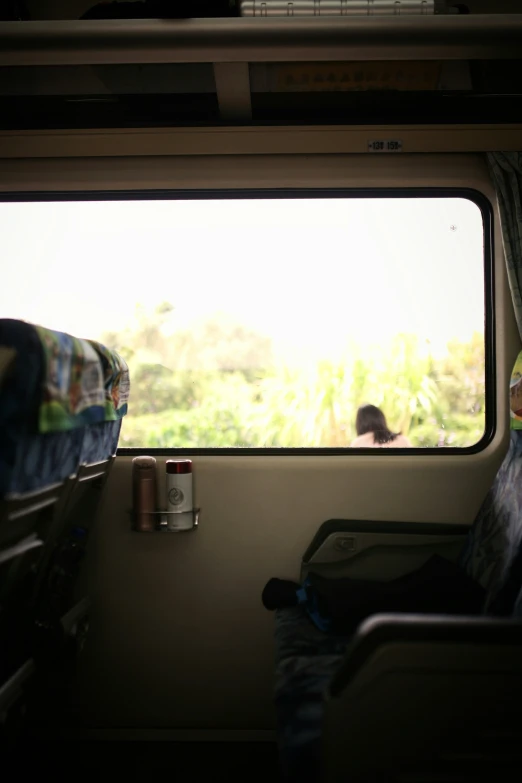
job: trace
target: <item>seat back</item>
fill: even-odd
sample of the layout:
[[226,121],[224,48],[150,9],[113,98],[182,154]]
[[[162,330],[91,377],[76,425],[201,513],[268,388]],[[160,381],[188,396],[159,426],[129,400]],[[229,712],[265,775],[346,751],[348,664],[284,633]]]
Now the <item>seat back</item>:
[[4,359],[0,365],[0,656],[0,685],[11,683],[3,695],[10,699],[13,692],[12,683],[35,668],[52,660],[63,633],[75,630],[88,604],[86,597],[74,607],[74,587],[80,569],[81,555],[68,563],[67,584],[56,585],[56,574],[71,543],[83,554],[89,529],[95,520],[102,491],[113,463],[128,394],[128,371],[122,359],[101,345],[11,319],[0,319],[0,346]]
[[511,430],[508,451],[490,489],[485,498],[477,515],[460,558],[460,564],[473,579],[481,584],[487,592],[484,612],[506,616],[512,614],[517,596],[522,586],[522,569],[514,569],[518,554],[522,547],[522,430]]
[[73,485],[70,479],[65,482],[57,483],[35,491],[12,494],[0,501],[0,602],[5,609],[8,596],[16,593],[15,585],[19,583],[19,574],[30,571],[29,559],[32,566],[43,557],[44,544],[57,521],[61,519],[69,495]]
[[[18,570],[22,569],[19,548],[24,537],[35,536],[42,542],[40,547],[33,540],[30,547],[33,560],[40,558],[45,571],[50,555],[66,523],[66,512],[79,488],[87,481],[107,473],[116,450],[128,392],[128,372],[125,364],[118,356],[101,345],[11,319],[0,319],[0,347],[9,353],[10,361],[2,366],[0,373],[0,549],[5,549],[0,559],[16,557]],[[6,583],[0,574],[0,590],[6,591],[10,578]],[[39,575],[36,585],[41,585],[43,576]]]
[[507,454],[480,508],[460,557],[460,566],[487,591],[483,616],[471,618],[386,615],[372,617],[360,626],[347,655],[330,684],[325,704],[322,740],[323,780],[328,783],[349,779],[353,781],[456,781],[508,779],[517,767],[522,735],[522,719],[518,705],[522,701],[522,476],[522,430],[512,429]]
[[115,459],[114,455],[107,459],[97,462],[80,466],[77,474],[72,481],[72,485],[64,511],[60,534],[53,539],[52,546],[46,547],[35,585],[35,599],[36,613],[40,621],[57,620],[61,621],[77,602],[85,599],[86,595],[77,595],[75,591],[80,568],[96,518],[103,491]]
[[518,706],[522,697],[522,623],[498,618],[458,618],[441,616],[375,615],[361,626],[343,662],[332,680],[325,704],[322,738],[323,783],[394,781],[438,781],[442,783],[460,783],[485,780],[508,780],[518,764],[519,750],[522,739],[522,717]]

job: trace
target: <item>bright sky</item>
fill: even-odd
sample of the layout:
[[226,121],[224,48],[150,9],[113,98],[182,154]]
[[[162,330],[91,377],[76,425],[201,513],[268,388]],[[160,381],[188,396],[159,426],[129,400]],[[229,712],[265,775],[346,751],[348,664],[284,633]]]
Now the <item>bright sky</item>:
[[151,308],[166,300],[176,307],[176,320],[184,326],[220,310],[279,340],[279,350],[295,358],[302,353],[333,354],[351,340],[363,344],[382,342],[401,331],[415,332],[441,353],[450,338],[469,339],[474,331],[483,331],[484,315],[482,218],[478,206],[464,198],[335,199],[291,199],[0,203],[0,243],[1,261],[0,316],[18,318],[95,340],[107,329],[116,330],[132,322],[137,302]]

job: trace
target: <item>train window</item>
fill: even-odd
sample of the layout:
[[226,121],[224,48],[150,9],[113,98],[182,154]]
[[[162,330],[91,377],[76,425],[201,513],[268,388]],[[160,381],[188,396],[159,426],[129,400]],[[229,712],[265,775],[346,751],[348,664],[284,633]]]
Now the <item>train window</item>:
[[[119,444],[125,449],[251,450],[293,449],[356,453],[354,447],[416,448],[435,452],[479,450],[491,438],[494,418],[492,307],[489,205],[477,192],[452,190],[407,190],[399,191],[301,191],[85,195],[14,197],[0,204],[3,280],[0,295],[0,313],[98,340],[119,351],[130,365],[132,397]],[[389,430],[402,436],[382,443],[356,425],[358,409],[368,404],[383,412]]]

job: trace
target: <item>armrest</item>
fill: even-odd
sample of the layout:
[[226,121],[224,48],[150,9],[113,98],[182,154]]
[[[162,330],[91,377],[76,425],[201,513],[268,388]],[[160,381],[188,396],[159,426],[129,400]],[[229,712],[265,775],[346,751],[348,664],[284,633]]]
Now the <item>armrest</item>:
[[436,644],[440,655],[443,647],[450,651],[455,648],[465,646],[482,647],[487,648],[505,646],[520,648],[517,653],[521,656],[521,671],[522,669],[522,622],[518,620],[483,616],[469,616],[406,614],[378,614],[362,622],[347,650],[344,663],[331,683],[330,696],[336,697],[367,663],[372,656],[386,646],[425,645]]
[[29,680],[33,675],[35,670],[35,665],[33,660],[29,659],[5,682],[0,685],[0,724],[4,720],[10,708],[23,693],[24,688]]
[[[442,780],[449,780],[462,770],[464,780],[509,779],[500,772],[501,763],[518,758],[522,732],[522,719],[519,706],[522,701],[522,622],[483,616],[374,615],[360,625],[341,667],[332,680],[324,705],[322,732],[323,783],[344,783],[347,779],[361,783],[400,778],[406,772],[414,779],[425,779],[426,771],[440,770]],[[489,777],[481,776],[487,765]]]
[[91,602],[89,598],[85,597],[73,606],[61,619],[61,625],[65,634],[68,635],[74,635],[76,631],[79,622],[81,622],[88,614],[91,606]]

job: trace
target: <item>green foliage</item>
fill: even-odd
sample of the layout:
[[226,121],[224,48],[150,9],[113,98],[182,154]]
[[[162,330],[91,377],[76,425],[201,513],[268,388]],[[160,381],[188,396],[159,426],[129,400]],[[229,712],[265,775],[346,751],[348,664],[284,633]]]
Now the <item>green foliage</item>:
[[355,436],[354,424],[357,407],[370,402],[383,409],[391,428],[408,436],[415,446],[425,447],[474,445],[484,431],[484,337],[477,333],[469,343],[451,342],[444,357],[435,359],[415,335],[397,334],[386,352],[380,346],[363,352],[357,344],[349,345],[340,361],[322,360],[306,368],[294,369],[274,361],[270,339],[218,314],[188,330],[177,325],[175,308],[165,301],[151,313],[137,307],[135,328],[103,335],[101,341],[119,351],[129,364],[131,376],[130,412],[123,422],[121,445],[139,447],[340,447],[349,445]]

